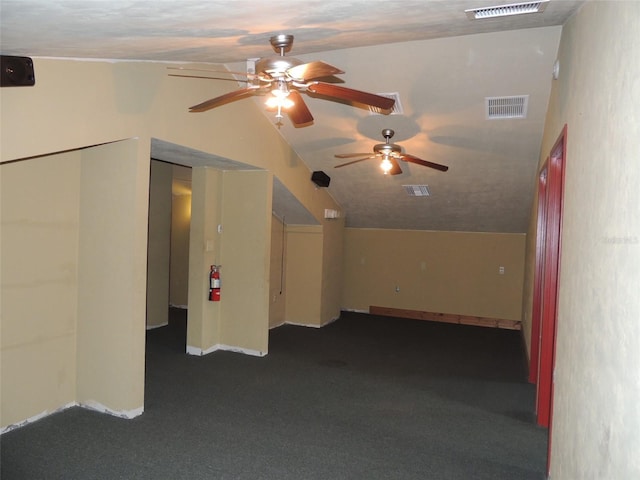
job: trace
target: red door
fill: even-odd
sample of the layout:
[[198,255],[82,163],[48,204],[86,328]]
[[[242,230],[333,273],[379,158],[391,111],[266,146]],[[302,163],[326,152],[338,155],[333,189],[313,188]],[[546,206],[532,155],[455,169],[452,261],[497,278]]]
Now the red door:
[[559,271],[561,248],[562,212],[564,181],[564,171],[567,127],[565,126],[551,151],[550,155],[541,172],[538,189],[539,193],[537,231],[536,264],[534,283],[534,297],[532,317],[532,334],[530,380],[537,382],[536,406],[538,424],[549,429],[547,473],[549,470],[550,462],[554,377],[556,332],[557,328],[557,311]]

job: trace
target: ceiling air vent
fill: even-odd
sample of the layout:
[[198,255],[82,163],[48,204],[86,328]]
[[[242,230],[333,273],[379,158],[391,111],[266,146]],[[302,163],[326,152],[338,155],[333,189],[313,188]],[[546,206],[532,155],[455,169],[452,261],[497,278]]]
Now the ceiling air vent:
[[497,6],[485,7],[464,10],[467,16],[470,20],[483,19],[515,15],[533,13],[541,13],[546,7],[549,0],[540,0],[538,1],[501,5]]
[[431,196],[427,185],[403,185],[403,187],[409,196]]
[[529,95],[524,95],[520,96],[496,97],[485,97],[486,115],[486,119],[499,119],[522,118],[526,118],[528,105]]
[[[377,93],[377,95],[385,97],[394,99],[395,103],[393,108],[390,113],[392,115],[400,115],[404,114],[404,112],[400,100],[399,93],[395,92],[391,93]],[[383,115],[382,110],[378,108],[373,106],[369,106],[369,109],[372,115]]]

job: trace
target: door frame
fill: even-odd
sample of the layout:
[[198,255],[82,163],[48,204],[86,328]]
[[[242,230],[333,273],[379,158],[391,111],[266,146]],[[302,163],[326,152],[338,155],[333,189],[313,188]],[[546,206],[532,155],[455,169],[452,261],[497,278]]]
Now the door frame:
[[[538,199],[536,241],[535,265],[532,316],[530,357],[529,374],[529,382],[537,385],[540,366],[540,340],[542,318],[542,307],[541,309],[544,272],[544,249],[546,230],[547,214],[547,185],[548,167],[549,159],[547,158],[540,172],[538,179]],[[537,394],[536,397],[536,412],[538,411],[537,404]]]
[[[531,370],[536,370],[536,409],[538,425],[548,428],[547,476],[550,471],[554,384],[556,342],[561,250],[565,168],[567,137],[567,125],[565,124],[548,157],[541,170],[539,181],[539,192],[542,196],[538,201],[538,211],[536,257],[534,285],[534,312],[532,318],[532,352],[537,350],[537,358],[532,354]],[[535,330],[537,339],[533,338]]]

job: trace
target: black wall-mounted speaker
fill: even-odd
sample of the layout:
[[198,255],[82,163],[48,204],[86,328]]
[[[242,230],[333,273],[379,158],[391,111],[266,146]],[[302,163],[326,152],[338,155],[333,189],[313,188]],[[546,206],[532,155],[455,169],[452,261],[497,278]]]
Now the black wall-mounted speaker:
[[330,183],[330,177],[322,171],[313,171],[311,179],[317,186],[322,187],[328,187]]
[[28,57],[14,56],[8,56],[2,55],[0,58],[1,69],[0,74],[0,87],[25,86],[33,86],[35,83],[35,74],[32,59]]

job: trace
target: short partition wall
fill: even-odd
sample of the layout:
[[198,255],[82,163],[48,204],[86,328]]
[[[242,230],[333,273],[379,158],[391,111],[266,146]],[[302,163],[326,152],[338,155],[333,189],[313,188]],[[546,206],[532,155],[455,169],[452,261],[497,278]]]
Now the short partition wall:
[[[230,350],[263,356],[268,350],[269,310],[269,267],[272,211],[271,207],[272,181],[270,172],[259,170],[235,171],[222,171],[207,167],[194,167],[192,173],[192,210],[189,255],[189,280],[187,332],[187,353],[201,355],[220,349]],[[210,301],[208,294],[208,277],[211,265],[221,265],[221,301]]]
[[138,140],[130,139],[4,164],[0,167],[2,172],[2,371],[1,426],[3,431],[73,405],[79,405],[128,418],[142,413],[144,396],[146,241],[149,167],[148,153]]

